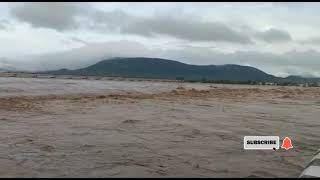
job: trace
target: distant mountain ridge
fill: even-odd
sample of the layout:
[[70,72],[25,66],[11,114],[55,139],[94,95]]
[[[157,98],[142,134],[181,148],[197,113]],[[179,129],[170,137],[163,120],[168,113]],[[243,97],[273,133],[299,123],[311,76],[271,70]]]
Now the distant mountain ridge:
[[0,68],[0,72],[6,72],[15,71],[17,69],[11,68]]
[[[156,58],[136,57],[130,58],[113,58],[101,61],[88,67],[74,70],[65,69],[43,72],[58,75],[74,75],[97,76],[110,76],[125,77],[148,78],[171,79],[200,80],[217,80],[240,81],[261,81],[268,82],[291,81],[309,81],[310,78],[305,78],[294,76],[290,76],[287,78],[281,78],[266,73],[254,67],[231,64],[221,65],[192,65],[172,60]],[[320,79],[316,78],[314,79],[318,80]]]

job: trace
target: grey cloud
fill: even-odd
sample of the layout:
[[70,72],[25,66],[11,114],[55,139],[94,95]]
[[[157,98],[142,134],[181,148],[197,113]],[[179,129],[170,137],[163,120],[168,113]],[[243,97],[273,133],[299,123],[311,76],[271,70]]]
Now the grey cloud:
[[47,2],[40,2],[34,3],[28,2],[30,3],[21,3],[17,5],[10,5],[10,14],[17,19],[21,21],[29,23],[33,26],[39,28],[48,28],[58,30],[58,31],[71,30],[78,28],[85,27],[97,29],[109,30],[113,30],[120,27],[126,20],[130,20],[130,16],[120,10],[116,10],[107,12],[95,9],[91,5],[87,3]]
[[3,71],[7,71],[16,70],[16,68],[14,64],[15,63],[12,63],[10,59],[2,57],[0,59],[0,72]]
[[145,19],[141,19],[126,26],[121,29],[121,33],[129,33],[141,35],[146,36],[150,36],[163,35],[172,36],[181,39],[193,41],[217,41],[230,42],[234,43],[249,44],[253,42],[250,39],[250,38],[241,33],[236,31],[224,24],[219,22],[202,22],[190,21],[186,19],[179,19],[174,17],[164,16],[159,17]]
[[120,10],[110,11],[111,12],[97,11],[93,12],[90,17],[93,21],[92,27],[99,29],[103,32],[107,30],[114,30],[120,33],[125,34],[131,34],[143,36],[148,37],[154,37],[158,35],[163,35],[170,36],[181,39],[192,41],[219,41],[236,43],[247,44],[252,43],[249,37],[242,33],[236,31],[224,24],[219,22],[198,22],[198,21],[168,16],[140,17],[132,16]]
[[109,30],[117,30],[121,28],[125,25],[135,20],[135,17],[131,16],[124,12],[120,10],[108,11],[109,12],[94,10],[92,10],[90,14],[90,17],[92,21],[91,26],[91,27],[97,29],[101,29],[102,31]]
[[97,62],[108,58],[115,57],[127,57],[140,56],[140,55],[152,57],[153,56],[157,56],[158,50],[150,50],[140,43],[132,41],[124,41],[107,42],[103,43],[91,43],[82,47],[60,52],[56,53],[52,53],[39,55],[34,55],[24,56],[20,59],[11,60],[15,65],[18,69],[35,71],[42,70],[52,70],[59,69],[63,68],[74,69],[85,67],[93,64]]
[[6,26],[5,25],[0,23],[0,29],[6,29]]
[[298,41],[303,44],[320,44],[320,37],[315,37],[307,39],[303,40]]
[[319,5],[319,3],[317,2],[272,2],[273,5],[277,7],[285,7],[293,10],[297,10],[298,7],[301,11],[301,9],[305,9],[310,10],[310,6],[314,7],[318,7]]
[[9,21],[5,20],[6,19],[1,19],[0,22],[0,29],[7,30],[8,28],[9,23],[10,25]]
[[272,28],[268,30],[267,31],[255,33],[257,38],[269,43],[278,42],[287,42],[292,40],[292,39],[291,35],[287,32],[282,30]]
[[10,13],[16,18],[21,21],[27,22],[31,24],[31,25],[35,27],[39,27],[50,28],[62,31],[68,29],[76,28],[78,25],[76,18],[79,15],[85,12],[85,8],[84,4],[54,2],[37,2],[35,3],[30,2],[11,6]]
[[66,3],[24,3],[11,7],[11,14],[19,20],[30,23],[33,27],[41,27],[55,29],[59,31],[70,30],[82,27],[86,27],[92,30],[98,30],[102,32],[117,32],[125,34],[131,34],[149,37],[152,37],[158,35],[164,35],[191,41],[218,41],[244,44],[248,44],[252,43],[249,37],[242,33],[237,31],[226,25],[220,22],[200,22],[193,20],[178,18],[171,16],[140,17],[132,16],[120,10],[116,10],[107,12],[95,9],[90,6],[84,6],[84,4]]
[[89,43],[88,42],[76,37],[71,37],[70,39],[75,42],[80,43],[85,45],[89,45]]
[[3,24],[10,24],[10,22],[8,20],[4,19],[0,19],[0,23]]

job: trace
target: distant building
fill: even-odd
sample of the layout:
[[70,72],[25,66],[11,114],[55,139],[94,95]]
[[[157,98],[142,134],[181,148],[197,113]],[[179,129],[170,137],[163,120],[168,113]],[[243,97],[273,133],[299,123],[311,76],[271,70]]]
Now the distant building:
[[52,75],[48,75],[42,74],[44,75],[39,75],[36,77],[41,78],[56,78],[56,76]]
[[271,82],[266,82],[265,85],[271,85],[272,86],[277,85],[277,83]]

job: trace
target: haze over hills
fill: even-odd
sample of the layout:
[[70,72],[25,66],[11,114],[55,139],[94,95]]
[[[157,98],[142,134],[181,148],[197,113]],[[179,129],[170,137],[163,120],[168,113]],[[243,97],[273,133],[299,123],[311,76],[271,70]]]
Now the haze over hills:
[[301,82],[318,81],[318,78],[305,78],[297,76],[291,76],[284,78],[277,77],[266,73],[254,67],[231,64],[221,65],[195,65],[187,64],[172,60],[156,58],[136,57],[130,58],[113,58],[101,61],[93,65],[83,68],[74,70],[62,69],[54,71],[43,72],[58,75],[74,75],[97,76],[112,76],[125,77],[148,78],[171,79],[200,80],[208,80],[247,81],[253,81],[276,82],[286,81]]
[[0,72],[4,72],[17,71],[15,68],[0,68]]

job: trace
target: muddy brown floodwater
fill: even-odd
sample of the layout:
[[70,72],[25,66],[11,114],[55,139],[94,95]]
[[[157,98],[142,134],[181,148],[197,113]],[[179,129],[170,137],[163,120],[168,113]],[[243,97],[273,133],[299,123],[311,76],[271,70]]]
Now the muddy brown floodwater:
[[[314,88],[202,84],[146,82],[71,80],[7,78],[0,78],[0,165],[0,177],[298,177],[307,163],[311,160],[312,156],[320,147],[320,88]],[[294,148],[288,151],[282,150],[275,151],[265,150],[243,150],[243,137],[249,135],[271,135],[283,137],[288,136],[292,139]]]

